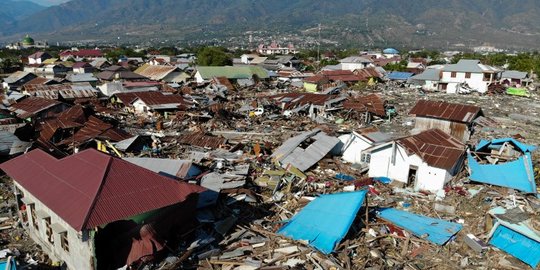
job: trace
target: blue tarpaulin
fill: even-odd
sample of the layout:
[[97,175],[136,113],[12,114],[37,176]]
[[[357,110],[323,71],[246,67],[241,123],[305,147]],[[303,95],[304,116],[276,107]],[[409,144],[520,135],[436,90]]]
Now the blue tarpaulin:
[[278,231],[279,234],[289,237],[295,240],[303,240],[308,241],[309,245],[315,248],[325,254],[331,253],[339,242],[343,239],[348,232],[354,220],[364,201],[367,191],[362,189],[362,191],[323,195],[315,199],[306,206]]
[[408,231],[420,238],[425,239],[438,245],[443,245],[451,239],[456,234],[464,227],[460,224],[447,221],[440,219],[431,218],[392,208],[386,208],[378,210],[378,216],[383,219],[392,223],[395,225]]
[[0,270],[17,270],[16,263],[13,257],[10,257],[6,260],[4,260],[0,261]]
[[468,157],[468,164],[470,171],[470,179],[474,181],[493,185],[511,188],[528,193],[536,193],[536,186],[534,178],[534,174],[531,154],[536,148],[533,146],[523,144],[512,138],[506,138],[489,141],[481,140],[476,149],[477,152],[490,152],[490,149],[498,149],[507,141],[519,149],[524,154],[516,160],[507,162],[502,162],[498,164],[480,164],[469,152]]
[[407,80],[414,75],[413,73],[405,72],[401,72],[393,71],[388,74],[387,77],[390,80],[401,80],[405,81]]
[[540,262],[540,242],[534,240],[525,236],[502,225],[498,225],[489,242],[492,245],[508,253],[526,263],[535,269]]

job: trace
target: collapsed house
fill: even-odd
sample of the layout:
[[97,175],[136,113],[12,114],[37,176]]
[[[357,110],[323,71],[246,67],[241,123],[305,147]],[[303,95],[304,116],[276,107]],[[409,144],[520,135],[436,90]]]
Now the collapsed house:
[[442,189],[462,168],[465,158],[465,145],[449,135],[438,129],[431,129],[420,133],[366,149],[364,160],[369,162],[369,169],[368,173],[370,177],[386,177],[412,187],[416,190],[420,190],[437,191]]
[[532,161],[532,153],[537,147],[524,144],[512,138],[503,138],[489,141],[485,140],[481,140],[473,151],[468,151],[468,161],[469,177],[472,181],[515,189],[527,193],[538,193],[534,176],[534,169]]
[[33,240],[54,260],[64,262],[68,269],[115,269],[142,260],[149,260],[165,248],[165,240],[171,240],[174,234],[192,222],[195,215],[194,211],[198,193],[204,190],[200,187],[173,180],[120,159],[90,149],[59,160],[40,150],[34,150],[26,154],[1,164],[0,168],[13,178],[21,220],[27,221],[22,224]]
[[538,225],[540,221],[537,216],[532,216],[518,208],[506,209],[502,207],[497,207],[490,210],[488,214],[493,220],[493,224],[487,224],[493,227],[488,235],[489,243],[492,245],[508,253],[529,265],[534,269],[540,264],[540,230],[538,230]]
[[339,143],[339,139],[328,135],[319,129],[316,129],[311,131],[307,131],[300,134],[287,140],[278,148],[274,152],[271,156],[275,162],[277,162],[284,168],[292,166],[302,171],[305,171],[314,165],[323,158]]
[[422,131],[437,128],[451,135],[458,140],[464,143],[468,141],[474,130],[474,120],[483,115],[482,109],[476,106],[451,103],[441,101],[419,100],[409,113],[410,115],[415,116],[415,131]]

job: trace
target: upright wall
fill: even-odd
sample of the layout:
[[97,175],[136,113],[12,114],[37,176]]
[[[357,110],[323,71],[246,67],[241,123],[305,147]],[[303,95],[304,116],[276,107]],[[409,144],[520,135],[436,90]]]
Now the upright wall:
[[[28,218],[28,222],[24,226],[33,241],[40,245],[45,253],[54,261],[64,262],[70,270],[89,270],[93,269],[93,258],[94,254],[92,240],[75,230],[55,213],[21,186],[15,182],[15,187],[21,191],[25,202],[27,203],[26,209]],[[57,232],[59,227],[66,232],[69,245],[69,251],[65,251],[61,245],[61,233]],[[45,218],[50,218],[53,229],[53,244],[48,239],[46,233],[46,227]],[[33,225],[33,220],[31,211],[32,207],[36,212],[37,223],[39,229],[35,229]],[[33,207],[28,206],[33,203]]]

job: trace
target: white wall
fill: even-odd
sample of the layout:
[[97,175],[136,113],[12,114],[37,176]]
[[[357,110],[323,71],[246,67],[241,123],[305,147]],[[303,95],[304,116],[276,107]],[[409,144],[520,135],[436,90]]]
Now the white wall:
[[15,185],[24,195],[25,200],[33,202],[36,211],[42,211],[47,213],[51,220],[51,225],[56,223],[66,228],[69,246],[69,253],[62,248],[60,234],[53,231],[54,243],[50,243],[47,238],[46,233],[45,221],[37,215],[39,231],[36,230],[32,224],[32,216],[30,211],[30,207],[27,206],[28,223],[24,228],[28,231],[31,238],[42,247],[44,252],[48,254],[52,259],[65,262],[69,269],[72,270],[93,269],[91,262],[94,256],[93,243],[93,239],[88,239],[85,241],[79,239],[82,235],[74,229],[66,222],[21,186],[16,183]]
[[366,67],[366,64],[360,63],[341,63],[342,70],[348,70],[353,71],[358,69],[362,69]]
[[150,109],[142,100],[138,99],[131,105],[134,107],[135,112],[141,114],[145,113],[145,107],[148,112]]
[[[467,73],[463,72],[456,72],[456,77],[454,78],[450,77],[452,72],[444,71],[443,70],[441,82],[444,83],[449,83],[447,90],[447,93],[456,93],[457,88],[456,85],[460,83],[466,82],[470,87],[477,90],[482,93],[485,93],[487,90],[488,84],[493,81],[483,81],[483,73],[471,73],[471,78],[465,78]],[[496,77],[495,73],[491,76]]]
[[199,83],[203,83],[205,81],[199,71],[197,71],[195,75],[196,82]]
[[400,146],[396,144],[395,154],[395,163],[392,165],[392,155],[393,151],[392,144],[389,144],[384,147],[371,151],[371,159],[368,173],[369,177],[387,177],[396,181],[404,183],[407,183],[410,166],[414,166],[418,167],[416,180],[414,184],[414,189],[417,190],[423,189],[424,190],[436,191],[443,188],[444,184],[452,177],[443,169],[431,167],[415,154],[409,156],[405,150]]
[[367,140],[352,133],[350,134],[343,135],[339,137],[344,145],[342,156],[342,159],[347,162],[354,164],[360,164],[362,163],[361,159],[362,151],[372,146],[372,144]]

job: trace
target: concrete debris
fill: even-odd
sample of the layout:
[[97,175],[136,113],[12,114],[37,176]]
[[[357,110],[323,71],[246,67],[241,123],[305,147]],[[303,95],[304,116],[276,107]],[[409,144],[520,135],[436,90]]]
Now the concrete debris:
[[[200,82],[168,83],[141,80],[119,83],[117,94],[58,101],[35,97],[11,107],[13,120],[3,124],[6,135],[1,157],[12,158],[36,147],[60,159],[92,148],[175,182],[204,187],[190,207],[194,220],[182,229],[174,228],[175,241],[163,241],[151,230],[142,230],[140,249],[152,253],[133,260],[126,268],[151,270],[186,269],[262,269],[489,269],[503,267],[510,269],[529,269],[538,266],[538,257],[522,255],[540,250],[539,155],[534,146],[540,144],[540,117],[537,104],[540,100],[536,91],[529,91],[527,98],[504,94],[497,86],[483,95],[473,92],[466,95],[426,92],[402,82],[373,80],[361,90],[350,82],[327,82],[335,70],[311,82],[313,93],[297,91],[293,83],[266,78],[266,74],[239,78],[213,76]],[[20,191],[13,189],[13,180],[5,176],[0,184],[0,259],[14,258],[25,269],[61,265],[62,260],[34,243],[28,233],[36,214],[46,221],[48,212],[28,211],[36,205],[23,200]],[[143,226],[156,209],[143,209],[140,215],[113,224],[133,223]],[[62,231],[60,224],[52,224],[59,247]],[[89,239],[90,229],[68,240]],[[174,212],[170,216],[183,221],[183,213]],[[152,245],[159,242],[161,252],[154,252]],[[127,69],[113,66],[109,72]],[[134,90],[163,93],[142,94]],[[13,142],[22,142],[15,151]],[[23,124],[7,132],[16,123]],[[508,243],[511,237],[519,243]]]

